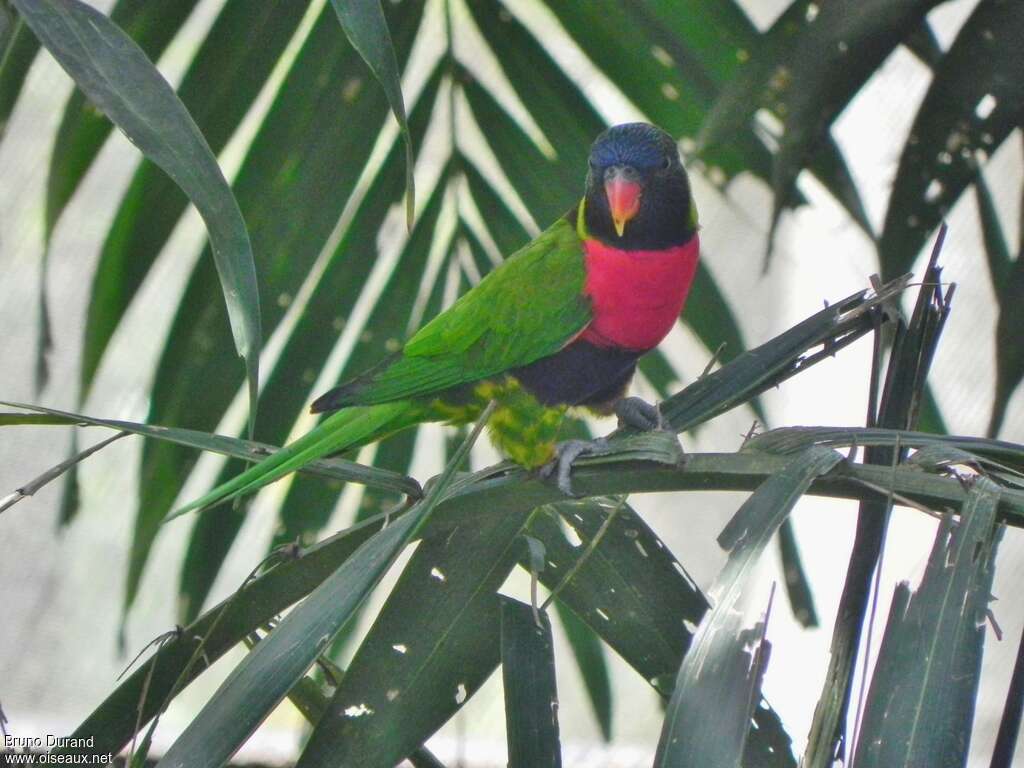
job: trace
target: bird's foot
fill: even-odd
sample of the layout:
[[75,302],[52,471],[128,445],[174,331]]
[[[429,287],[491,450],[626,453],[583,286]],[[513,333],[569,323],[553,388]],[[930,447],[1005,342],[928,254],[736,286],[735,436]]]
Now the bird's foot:
[[545,480],[555,476],[557,487],[566,495],[572,497],[577,496],[572,488],[570,475],[573,463],[581,456],[590,455],[600,455],[609,451],[608,443],[605,438],[599,438],[592,440],[569,440],[558,443],[555,447],[555,457],[540,468],[539,473],[540,477]]
[[619,427],[626,426],[634,428],[641,431],[668,430],[669,426],[657,405],[649,403],[638,397],[626,397],[619,400],[614,407],[614,413],[618,418]]

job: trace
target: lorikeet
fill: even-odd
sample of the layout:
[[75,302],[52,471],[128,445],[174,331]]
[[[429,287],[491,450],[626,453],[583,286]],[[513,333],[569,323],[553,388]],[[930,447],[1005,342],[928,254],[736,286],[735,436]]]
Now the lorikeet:
[[556,442],[566,409],[580,405],[600,415],[617,415],[622,422],[645,430],[662,425],[658,408],[625,394],[640,356],[660,343],[678,319],[696,270],[699,250],[696,210],[675,141],[664,130],[641,122],[610,127],[595,140],[591,150],[584,197],[567,213],[409,339],[404,348],[360,376],[324,394],[311,405],[314,413],[336,411],[309,433],[194,503],[190,509],[253,491],[312,460],[370,443],[404,428],[431,420],[460,425],[474,420],[492,398],[499,404],[488,425],[493,443],[510,458],[527,468],[557,467],[559,487],[570,494],[569,471],[574,458],[595,448],[583,441]]

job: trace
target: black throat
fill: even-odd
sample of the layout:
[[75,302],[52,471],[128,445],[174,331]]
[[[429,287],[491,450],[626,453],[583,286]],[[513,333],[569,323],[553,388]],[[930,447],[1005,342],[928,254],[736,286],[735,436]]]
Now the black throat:
[[645,182],[640,210],[626,225],[622,238],[616,233],[603,188],[598,184],[588,183],[585,201],[584,221],[588,234],[613,247],[628,250],[658,250],[684,244],[697,232],[691,211],[691,199],[689,185],[685,172],[680,168],[677,173],[653,175]]

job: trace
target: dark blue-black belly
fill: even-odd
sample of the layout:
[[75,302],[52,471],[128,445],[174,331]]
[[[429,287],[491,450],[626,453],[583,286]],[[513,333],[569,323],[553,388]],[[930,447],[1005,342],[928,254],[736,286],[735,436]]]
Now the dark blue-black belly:
[[640,352],[600,347],[580,338],[553,355],[512,370],[512,374],[528,392],[544,405],[601,406],[619,398],[625,390],[634,373]]

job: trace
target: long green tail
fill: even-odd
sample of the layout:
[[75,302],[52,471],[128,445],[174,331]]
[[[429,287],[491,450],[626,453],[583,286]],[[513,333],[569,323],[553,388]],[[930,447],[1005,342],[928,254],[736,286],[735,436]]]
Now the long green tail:
[[370,406],[346,408],[331,415],[311,431],[225,483],[218,486],[202,497],[168,516],[168,520],[191,511],[206,508],[242,495],[250,494],[313,461],[332,454],[369,443],[420,421],[427,415],[422,405],[409,401]]

